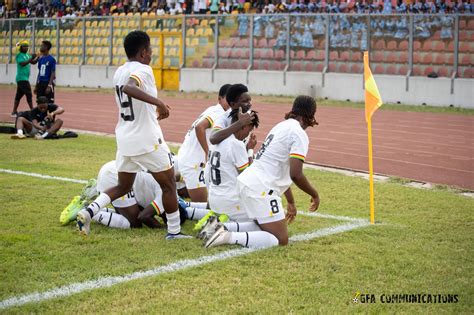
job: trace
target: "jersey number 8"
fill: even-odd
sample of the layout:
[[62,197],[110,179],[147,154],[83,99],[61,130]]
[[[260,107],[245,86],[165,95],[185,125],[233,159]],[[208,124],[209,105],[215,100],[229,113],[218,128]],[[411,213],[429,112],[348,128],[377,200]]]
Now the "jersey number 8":
[[221,182],[221,176],[219,168],[220,166],[220,152],[216,151],[213,151],[211,157],[210,161],[211,169],[211,180],[214,185],[219,185]]

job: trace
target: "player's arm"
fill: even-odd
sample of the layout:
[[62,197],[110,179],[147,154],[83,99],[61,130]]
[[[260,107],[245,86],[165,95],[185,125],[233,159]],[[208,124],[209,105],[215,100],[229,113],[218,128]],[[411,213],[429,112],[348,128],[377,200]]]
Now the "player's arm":
[[201,120],[196,126],[195,128],[196,136],[198,141],[205,153],[205,157],[207,162],[208,150],[209,150],[206,138],[206,129],[210,128],[211,126],[211,122],[206,118]]
[[303,172],[303,161],[298,158],[290,158],[290,176],[295,185],[307,194],[311,196],[311,200],[310,211],[315,211],[318,209],[320,201],[318,192],[316,190],[307,179]]
[[159,213],[157,214],[157,210],[153,207],[153,201],[152,203],[145,207],[140,213],[138,217],[141,222],[147,226],[151,228],[163,228],[163,225],[155,218],[155,214],[156,215],[159,215]]
[[42,131],[46,131],[47,130],[46,126],[39,125],[41,124],[35,119],[32,120],[32,125],[37,129]]
[[152,105],[157,106],[159,114],[159,119],[166,119],[169,115],[169,107],[162,102],[162,101],[157,98],[150,95],[141,89],[140,88],[140,82],[136,79],[130,78],[126,85],[122,88],[124,93],[131,97]]
[[291,223],[294,219],[295,218],[297,213],[297,209],[295,203],[294,196],[293,196],[291,188],[288,188],[284,193],[285,197],[287,201],[287,206],[286,219],[288,223]]
[[215,145],[218,144],[240,129],[244,126],[251,123],[253,119],[255,114],[252,112],[242,113],[242,109],[240,107],[239,112],[239,120],[238,120],[228,127],[223,129],[218,130],[214,130],[211,134],[210,139],[211,144]]
[[[20,66],[25,66],[31,63],[36,59],[37,62],[36,55],[37,54],[32,54],[32,56],[30,58],[20,62],[19,63]],[[34,63],[36,63],[35,61]]]
[[64,113],[65,111],[62,107],[58,106],[57,105],[57,109],[50,113],[49,113],[51,116],[60,115]]

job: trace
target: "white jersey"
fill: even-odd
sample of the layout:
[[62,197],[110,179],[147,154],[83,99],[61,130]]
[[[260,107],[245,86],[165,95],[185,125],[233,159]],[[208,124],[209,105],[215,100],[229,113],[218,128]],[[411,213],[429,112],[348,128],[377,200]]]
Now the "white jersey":
[[200,144],[197,137],[196,133],[195,128],[203,119],[207,119],[212,127],[207,129],[206,130],[206,140],[209,148],[210,144],[209,139],[211,131],[215,121],[225,112],[223,108],[219,103],[206,109],[193,123],[191,127],[188,131],[185,137],[184,141],[179,150],[178,155],[178,159],[181,167],[189,166],[194,168],[200,165],[204,165],[206,158],[205,153]]
[[279,123],[274,127],[270,131],[256,156],[256,158],[250,167],[237,177],[240,183],[255,190],[262,190],[262,184],[266,190],[272,190],[281,195],[288,189],[292,182],[290,175],[290,158],[296,158],[304,161],[308,151],[309,141],[308,137],[298,121],[294,119],[289,119]]
[[157,119],[156,106],[131,98],[122,91],[124,85],[126,85],[130,78],[136,80],[142,90],[148,94],[157,97],[157,92],[156,85],[152,69],[150,66],[134,61],[128,61],[116,70],[113,80],[115,91],[116,102],[119,109],[119,116],[115,131],[118,151],[125,156],[134,156],[143,154],[157,150],[160,144],[164,142],[163,135]]
[[229,108],[228,110],[221,114],[215,122],[213,128],[216,129],[223,129],[229,127],[232,123],[232,118],[230,117],[229,116],[232,110],[232,108]]
[[[115,207],[128,207],[137,204],[144,208],[153,202],[153,207],[162,213],[164,210],[162,203],[162,191],[160,185],[155,180],[152,175],[146,172],[136,172],[136,177],[131,191],[125,195],[112,202]],[[103,192],[108,189],[117,185],[118,183],[118,174],[115,161],[110,161],[101,167],[97,180],[97,189],[99,192]]]
[[249,166],[249,161],[245,144],[241,141],[239,141],[233,134],[220,143],[211,147],[212,152],[206,167],[209,180],[208,186],[209,194],[209,199],[217,196],[231,200],[239,201],[239,192],[237,184],[237,177],[240,171],[242,171]]

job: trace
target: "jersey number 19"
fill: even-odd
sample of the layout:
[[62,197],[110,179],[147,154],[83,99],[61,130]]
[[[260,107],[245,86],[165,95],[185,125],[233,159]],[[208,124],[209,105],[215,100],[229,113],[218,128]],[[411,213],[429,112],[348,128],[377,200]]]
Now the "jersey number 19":
[[128,121],[133,121],[135,117],[133,109],[132,99],[129,95],[124,95],[123,90],[123,86],[115,86],[117,96],[119,100],[121,108],[120,111],[120,115],[123,120]]

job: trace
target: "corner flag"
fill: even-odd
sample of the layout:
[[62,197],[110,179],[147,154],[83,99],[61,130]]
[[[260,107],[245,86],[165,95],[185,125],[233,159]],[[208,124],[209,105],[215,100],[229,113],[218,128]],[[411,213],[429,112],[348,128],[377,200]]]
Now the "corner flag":
[[365,98],[365,112],[366,120],[368,123],[373,114],[382,104],[382,100],[378,90],[377,86],[370,69],[369,64],[369,59],[367,50],[364,54],[364,64]]
[[375,223],[374,204],[373,169],[372,137],[371,119],[373,114],[382,104],[382,100],[375,81],[372,75],[369,65],[369,60],[368,53],[366,50],[364,53],[364,64],[365,98],[365,115],[368,128],[368,143],[369,165],[370,198],[370,223],[373,224]]

